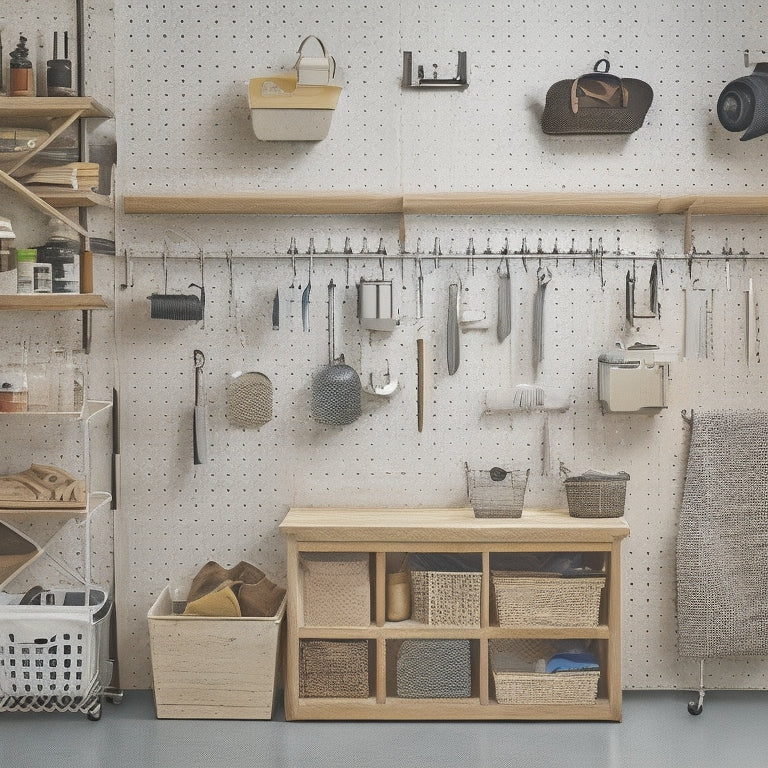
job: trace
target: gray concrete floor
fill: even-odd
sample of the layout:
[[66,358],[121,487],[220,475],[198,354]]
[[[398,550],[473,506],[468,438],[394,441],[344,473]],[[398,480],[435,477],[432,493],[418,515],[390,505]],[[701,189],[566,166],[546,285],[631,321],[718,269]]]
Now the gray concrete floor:
[[241,768],[281,767],[334,768],[508,768],[519,765],[528,768],[614,768],[706,768],[710,766],[764,768],[768,763],[768,692],[707,692],[703,714],[692,717],[687,710],[690,692],[627,692],[624,696],[623,723],[433,722],[285,722],[280,708],[272,721],[189,721],[156,719],[150,691],[128,691],[120,704],[105,703],[101,720],[93,723],[81,714],[0,714],[0,768]]

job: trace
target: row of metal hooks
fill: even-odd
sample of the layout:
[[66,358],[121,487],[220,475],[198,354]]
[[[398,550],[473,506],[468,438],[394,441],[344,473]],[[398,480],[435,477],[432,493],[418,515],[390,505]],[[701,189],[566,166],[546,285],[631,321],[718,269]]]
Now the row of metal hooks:
[[[427,249],[423,246],[421,237],[417,238],[415,250],[411,253],[400,241],[394,256],[426,256],[436,258],[454,258],[466,256],[537,256],[558,258],[564,256],[596,258],[618,257],[622,258],[657,258],[664,255],[663,249],[657,249],[648,254],[639,254],[635,251],[627,251],[622,248],[620,235],[616,235],[615,248],[606,248],[603,236],[590,236],[586,248],[576,247],[576,237],[571,237],[567,248],[562,246],[556,236],[550,249],[545,248],[543,237],[536,237],[534,246],[527,236],[523,236],[519,248],[510,247],[509,237],[505,237],[500,248],[495,251],[491,244],[492,237],[487,237],[485,248],[475,246],[475,238],[470,236],[464,249],[457,247],[454,238],[444,251],[439,237],[435,237],[431,249]],[[370,248],[367,237],[363,237],[359,252],[353,248],[351,238],[347,236],[341,251],[335,250],[329,236],[325,250],[321,251],[316,246],[314,237],[309,237],[309,245],[305,251],[300,251],[295,237],[291,237],[287,253],[292,256],[305,255],[345,256],[358,255],[389,255],[383,237],[379,238],[376,250]],[[766,256],[763,251],[753,254],[743,245],[737,253],[726,237],[719,255],[729,257]],[[715,256],[712,250],[698,251],[694,245],[687,255],[673,257],[690,259]]]

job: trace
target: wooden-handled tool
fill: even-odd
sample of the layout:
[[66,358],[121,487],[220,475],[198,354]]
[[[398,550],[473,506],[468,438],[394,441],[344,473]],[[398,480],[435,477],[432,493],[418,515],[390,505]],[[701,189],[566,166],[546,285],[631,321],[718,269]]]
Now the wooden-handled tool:
[[194,350],[195,381],[195,400],[193,422],[194,441],[193,452],[195,465],[200,465],[207,462],[207,425],[206,398],[202,375],[205,358],[201,350]]

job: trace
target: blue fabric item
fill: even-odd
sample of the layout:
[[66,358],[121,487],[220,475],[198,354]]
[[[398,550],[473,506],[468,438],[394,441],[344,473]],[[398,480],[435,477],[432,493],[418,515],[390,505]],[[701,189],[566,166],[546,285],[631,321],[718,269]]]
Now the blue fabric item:
[[546,673],[555,673],[561,671],[588,670],[599,670],[599,664],[595,655],[590,653],[560,653],[551,657],[547,663],[546,668]]

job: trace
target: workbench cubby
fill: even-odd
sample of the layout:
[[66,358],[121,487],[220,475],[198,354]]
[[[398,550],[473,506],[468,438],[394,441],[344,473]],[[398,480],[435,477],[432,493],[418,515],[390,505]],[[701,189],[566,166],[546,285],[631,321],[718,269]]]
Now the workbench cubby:
[[[287,541],[288,613],[285,707],[288,720],[393,720],[496,719],[621,720],[621,543],[630,531],[624,519],[572,519],[565,510],[524,510],[521,519],[476,519],[471,509],[344,509],[293,508],[279,526]],[[546,673],[520,670],[508,661],[529,655],[534,661],[567,642],[586,644],[599,662],[599,671]],[[400,621],[387,620],[387,576],[416,564],[421,571],[411,587],[420,589],[418,614]],[[572,558],[585,572],[564,576],[528,570],[531,563]],[[317,614],[314,600],[323,600],[337,613],[338,623],[306,619]],[[335,580],[332,595],[315,591],[314,578],[325,579]],[[536,612],[539,592],[553,605],[553,611]],[[443,571],[429,570],[441,557],[449,566]],[[501,610],[500,591],[511,604]],[[316,563],[321,569],[307,580]],[[322,675],[334,677],[325,687]]]

